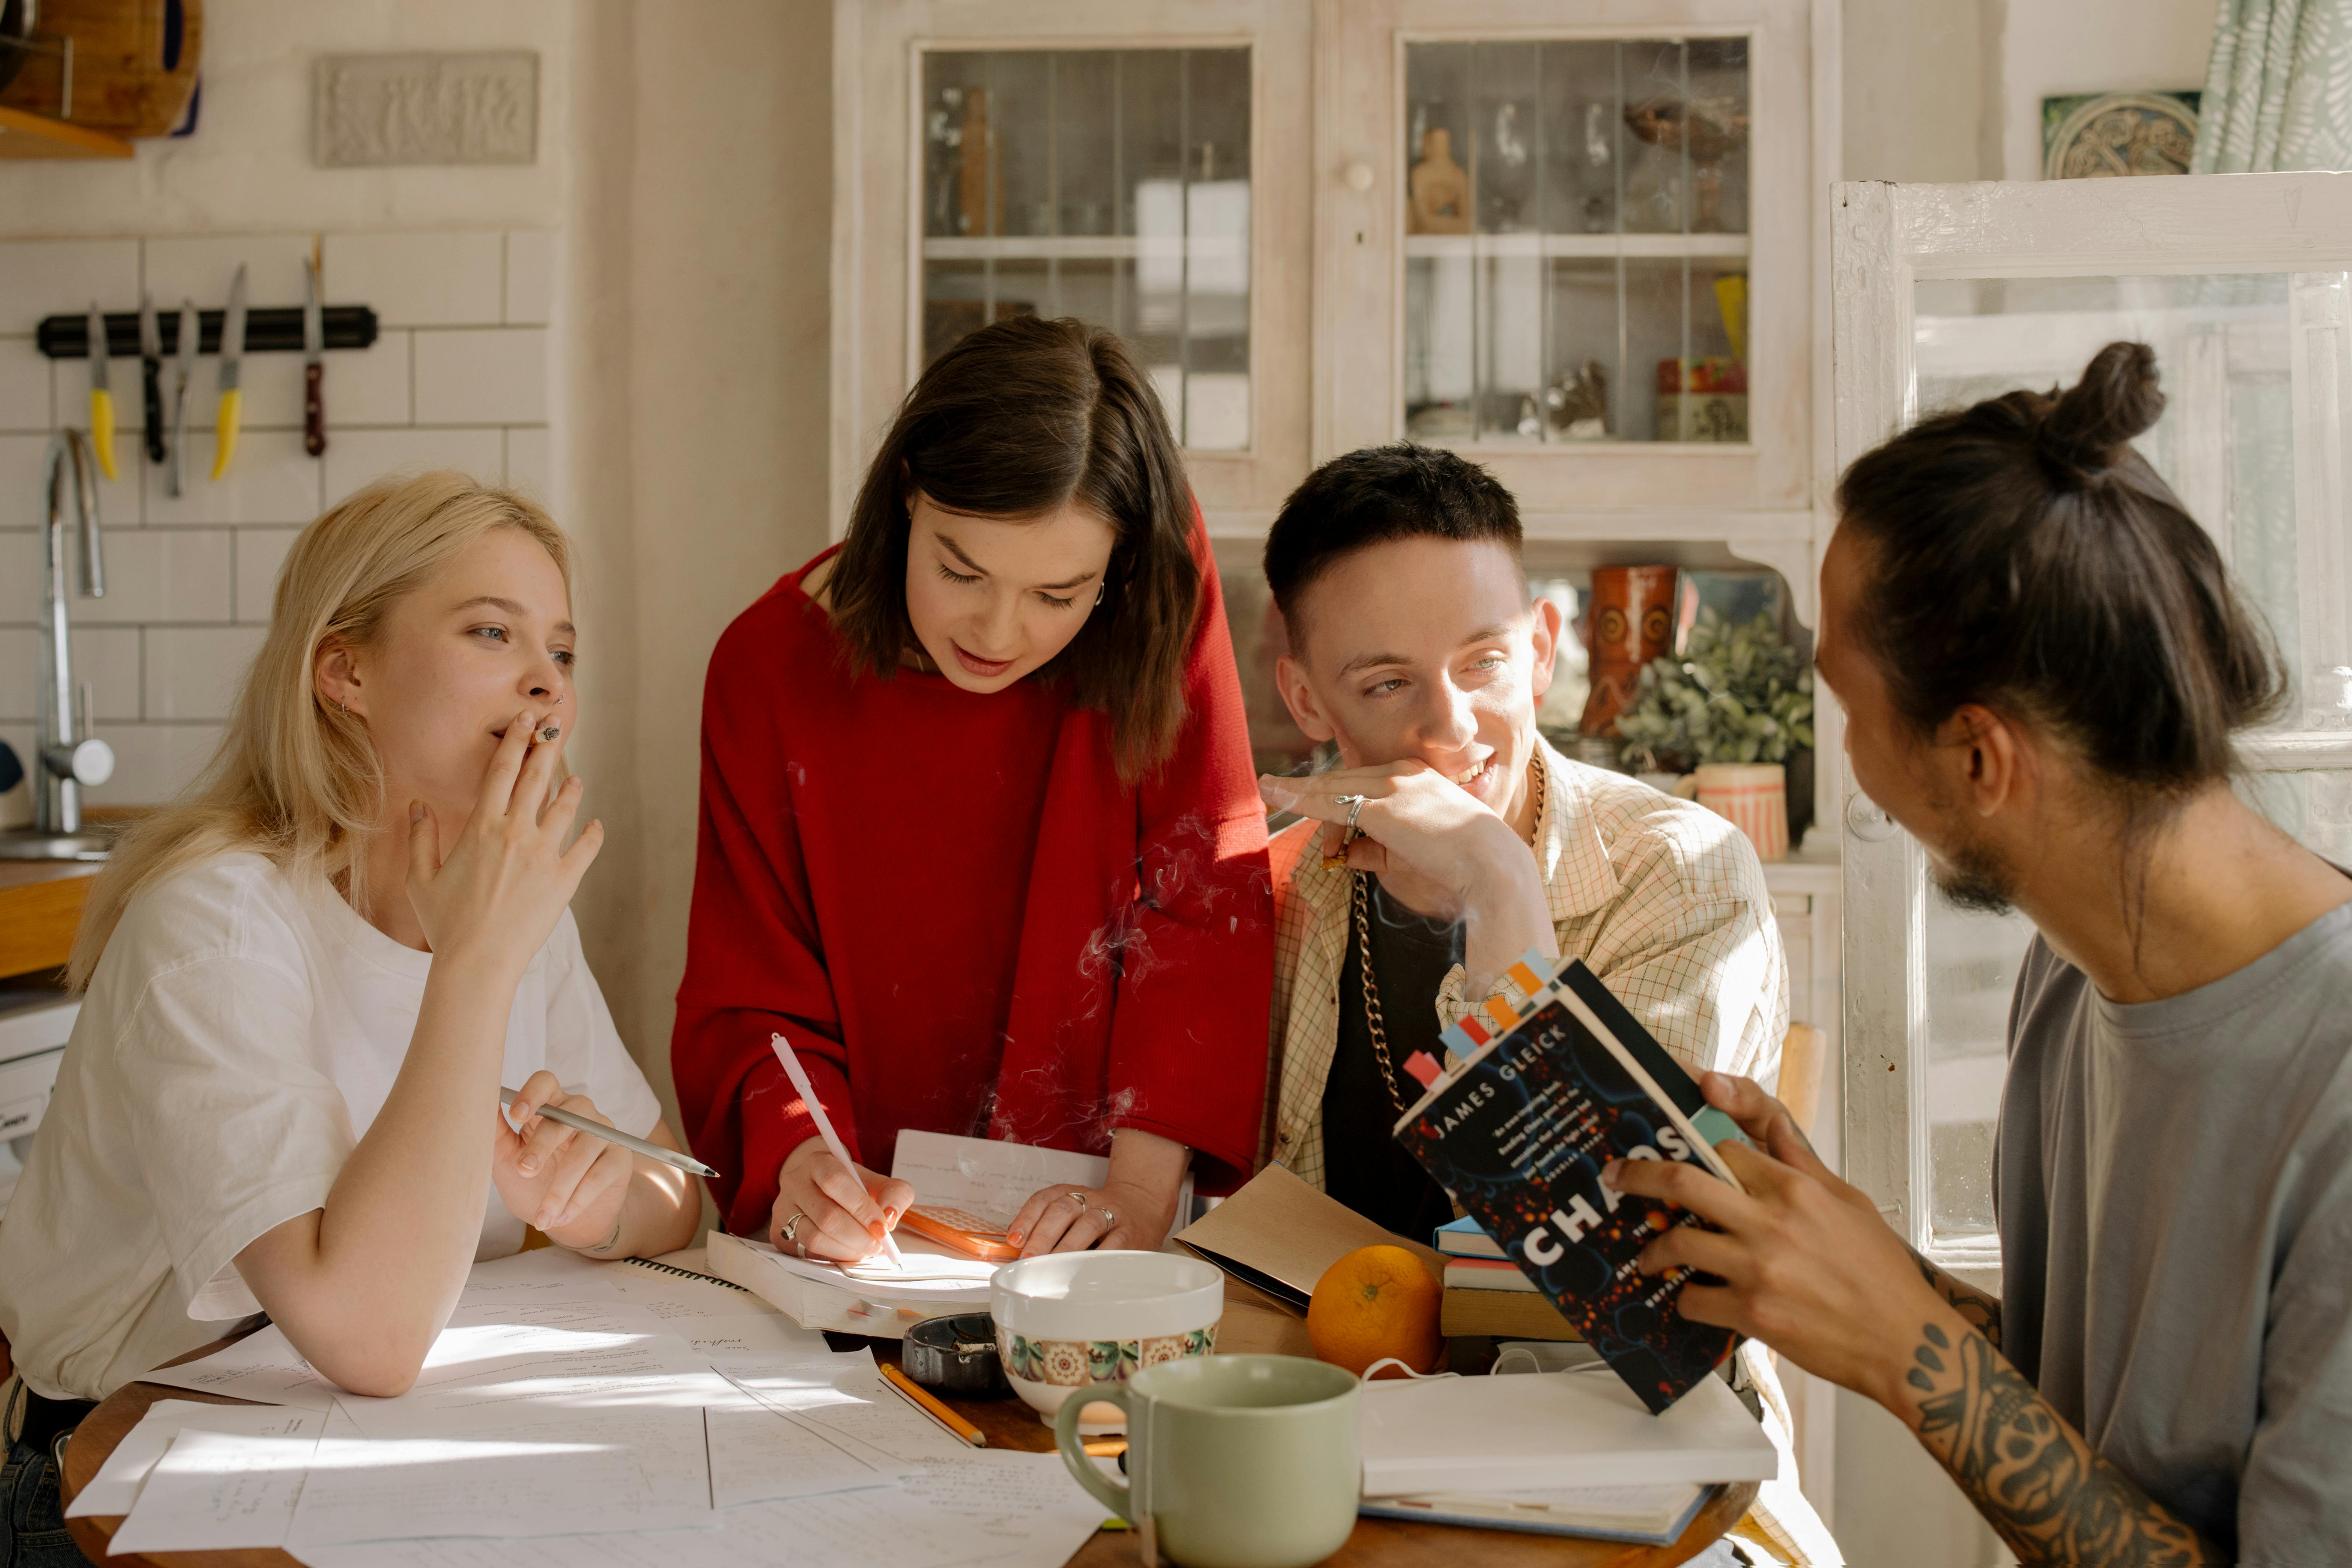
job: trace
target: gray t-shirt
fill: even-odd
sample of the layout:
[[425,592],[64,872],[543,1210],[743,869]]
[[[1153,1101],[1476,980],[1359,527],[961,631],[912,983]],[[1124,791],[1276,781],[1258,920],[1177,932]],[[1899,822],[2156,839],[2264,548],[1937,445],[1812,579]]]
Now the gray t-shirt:
[[2027,955],[2014,999],[1994,1173],[2003,1262],[2003,1352],[2099,1452],[2168,1509],[2250,1564],[2352,1564],[2352,904],[2333,910],[2243,969],[2175,998],[2128,1006],[2113,1003],[2038,938]]

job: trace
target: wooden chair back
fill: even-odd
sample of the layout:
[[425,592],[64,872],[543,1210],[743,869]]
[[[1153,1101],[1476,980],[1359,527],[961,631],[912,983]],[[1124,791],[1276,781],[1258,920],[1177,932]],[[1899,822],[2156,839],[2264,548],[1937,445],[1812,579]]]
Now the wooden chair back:
[[1790,1025],[1783,1044],[1777,1096],[1791,1113],[1801,1128],[1811,1137],[1819,1106],[1825,1061],[1826,1032],[1801,1023]]

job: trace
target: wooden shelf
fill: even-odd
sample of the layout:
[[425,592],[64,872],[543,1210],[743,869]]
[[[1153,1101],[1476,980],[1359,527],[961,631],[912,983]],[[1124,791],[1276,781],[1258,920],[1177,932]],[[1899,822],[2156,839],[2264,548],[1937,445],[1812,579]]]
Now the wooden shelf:
[[16,109],[0,106],[0,159],[131,159],[135,152],[131,142],[120,137]]
[[1673,233],[1569,234],[1515,233],[1470,235],[1410,235],[1403,238],[1406,258],[1746,258],[1751,251],[1750,237],[1745,234],[1676,234]]

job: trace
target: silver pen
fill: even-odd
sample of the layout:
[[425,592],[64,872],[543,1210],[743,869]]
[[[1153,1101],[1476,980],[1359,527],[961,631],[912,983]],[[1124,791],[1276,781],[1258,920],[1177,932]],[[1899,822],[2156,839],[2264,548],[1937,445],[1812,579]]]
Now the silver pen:
[[[698,1176],[717,1178],[719,1173],[690,1156],[557,1108],[541,1106],[534,1114]],[[510,1106],[518,1096],[518,1090],[501,1086],[500,1098],[502,1106]]]

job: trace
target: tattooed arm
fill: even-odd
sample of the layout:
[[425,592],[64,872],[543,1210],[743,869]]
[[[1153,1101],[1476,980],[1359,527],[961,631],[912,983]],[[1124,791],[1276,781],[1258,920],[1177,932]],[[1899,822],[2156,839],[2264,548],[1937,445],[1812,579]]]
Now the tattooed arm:
[[1708,1074],[1702,1085],[1711,1103],[1730,1114],[1764,1152],[1727,1141],[1717,1147],[1740,1181],[1738,1189],[1685,1163],[1655,1160],[1613,1163],[1601,1178],[1619,1191],[1688,1208],[1714,1227],[1675,1226],[1647,1245],[1640,1264],[1646,1273],[1683,1268],[1718,1277],[1721,1285],[1685,1284],[1677,1300],[1682,1315],[1760,1339],[1809,1373],[1870,1396],[1907,1423],[2028,1568],[2121,1564],[2161,1568],[2231,1562],[2230,1556],[2158,1504],[2085,1442],[1995,1347],[2000,1303],[1928,1267],[1889,1227],[1866,1197],[1824,1168],[1784,1111],[1751,1083]]
[[2000,1300],[1959,1281],[1913,1249],[1909,1249],[1912,1259],[1927,1284],[1972,1328],[1998,1350],[2002,1345]]
[[2119,1564],[2162,1568],[2228,1563],[2234,1559],[2160,1506],[2088,1445],[1954,1305],[1942,1321],[1921,1323],[1899,1391],[1880,1391],[1876,1396],[1912,1428],[2024,1565]]

